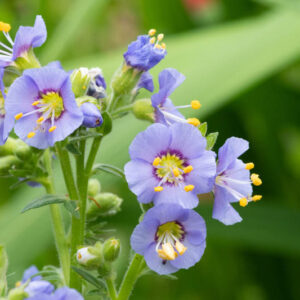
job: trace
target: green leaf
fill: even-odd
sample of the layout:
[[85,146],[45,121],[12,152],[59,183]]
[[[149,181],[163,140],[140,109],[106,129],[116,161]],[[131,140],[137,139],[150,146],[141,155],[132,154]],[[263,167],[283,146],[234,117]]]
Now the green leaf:
[[90,138],[94,138],[99,137],[104,135],[101,132],[87,131],[85,133],[81,133],[79,136],[71,137],[69,138],[69,142],[71,143],[79,141],[88,139]]
[[4,246],[0,245],[0,296],[5,296],[6,291],[7,287],[7,283],[6,276],[8,264],[8,260],[6,252],[4,248]]
[[68,143],[65,147],[69,152],[75,155],[79,155],[82,153],[79,150],[78,146],[76,144],[72,143]]
[[205,123],[201,123],[199,127],[199,131],[201,132],[202,136],[204,136],[205,138],[207,131],[207,122],[203,122]]
[[48,205],[55,204],[65,203],[67,200],[65,196],[53,195],[46,195],[42,197],[33,201],[27,205],[22,209],[21,213],[23,213],[29,210],[34,209]]
[[125,180],[125,175],[123,171],[119,168],[115,166],[108,164],[101,163],[96,165],[93,168],[93,173],[95,174],[101,171],[117,176]]
[[78,219],[80,218],[80,214],[77,208],[76,201],[70,200],[65,200],[63,203],[66,210],[68,210],[74,217]]
[[212,133],[208,134],[206,138],[207,142],[206,150],[207,148],[207,150],[211,150],[214,146],[217,140],[218,135],[219,133],[217,132]]
[[96,277],[89,272],[86,271],[86,270],[73,266],[71,266],[72,269],[88,282],[97,288],[97,289],[102,290],[106,288],[105,282],[100,279]]

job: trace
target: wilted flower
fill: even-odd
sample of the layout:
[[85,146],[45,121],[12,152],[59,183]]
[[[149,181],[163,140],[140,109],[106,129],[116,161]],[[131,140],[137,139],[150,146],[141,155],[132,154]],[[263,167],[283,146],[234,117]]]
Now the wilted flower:
[[16,119],[15,132],[20,138],[30,145],[40,149],[43,149],[54,145],[55,142],[63,140],[81,125],[84,117],[76,103],[68,74],[64,71],[58,68],[50,67],[42,67],[44,68],[26,70],[20,78],[16,79],[10,88],[5,103],[5,109],[7,113],[7,120]]
[[144,35],[138,36],[137,40],[133,42],[128,46],[128,50],[123,54],[124,58],[127,65],[133,68],[143,71],[147,71],[153,67],[161,61],[166,55],[165,44],[161,42],[163,38],[163,34],[159,34],[156,39],[154,36],[156,31],[152,29],[149,31],[148,35]]
[[142,203],[148,203],[152,201],[156,204],[167,202],[172,203],[178,203],[185,208],[194,208],[198,203],[197,194],[210,192],[213,187],[216,169],[215,156],[214,152],[206,150],[206,140],[201,134],[199,130],[189,124],[176,123],[168,127],[161,124],[154,124],[148,127],[145,131],[138,134],[130,145],[129,151],[131,159],[125,166],[125,173],[127,181],[132,192],[136,194],[138,199]]
[[249,201],[256,201],[260,200],[262,196],[258,195],[251,197],[252,193],[251,179],[254,185],[260,185],[262,182],[257,174],[252,174],[250,178],[250,170],[254,167],[254,163],[243,163],[238,157],[242,154],[249,148],[249,143],[245,140],[240,138],[232,137],[227,139],[224,145],[219,150],[218,154],[217,175],[216,175],[214,191],[215,196],[213,213],[213,217],[227,225],[231,225],[242,220],[242,219],[236,210],[232,207],[230,203],[239,202],[241,206],[246,206]]
[[3,48],[0,51],[0,67],[6,67],[12,64],[17,58],[22,57],[26,57],[29,50],[36,47],[40,47],[45,41],[47,37],[47,33],[46,28],[44,21],[41,16],[38,15],[36,18],[35,23],[33,27],[25,26],[20,26],[16,34],[15,40],[13,41],[9,33],[11,26],[6,23],[0,22],[0,29],[7,40],[7,44],[0,42],[0,46]]
[[149,268],[160,274],[169,274],[177,271],[180,269],[188,269],[200,260],[204,252],[206,245],[206,227],[205,222],[201,216],[193,210],[183,209],[180,205],[174,204],[161,204],[148,210],[145,215],[141,223],[137,225],[131,237],[131,245],[134,251],[143,256]]
[[152,76],[149,72],[144,72],[141,76],[137,85],[135,89],[137,91],[142,88],[143,88],[153,93],[154,87]]

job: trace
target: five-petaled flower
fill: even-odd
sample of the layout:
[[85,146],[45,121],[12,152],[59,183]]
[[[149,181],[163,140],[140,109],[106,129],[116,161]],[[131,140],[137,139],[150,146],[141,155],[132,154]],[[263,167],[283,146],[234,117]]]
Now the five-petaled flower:
[[15,40],[13,41],[9,33],[11,26],[6,23],[0,22],[0,31],[2,31],[6,39],[7,39],[8,45],[0,42],[1,49],[0,50],[0,67],[6,67],[13,64],[16,59],[20,57],[26,57],[29,50],[36,47],[40,47],[46,40],[47,36],[47,32],[46,27],[44,21],[41,16],[38,15],[36,18],[35,23],[33,27],[27,26],[20,26],[16,34]]
[[142,203],[148,203],[153,201],[155,205],[161,203],[178,203],[185,208],[193,208],[197,206],[198,202],[197,194],[206,193],[211,191],[213,187],[216,170],[215,153],[211,151],[206,151],[206,140],[201,134],[199,130],[190,124],[176,123],[169,127],[161,124],[154,124],[148,127],[145,131],[138,134],[135,138],[130,146],[129,151],[131,159],[125,166],[125,173],[127,181],[132,192],[136,194],[138,199]]
[[137,40],[133,42],[128,46],[128,50],[123,54],[124,58],[127,65],[141,71],[147,71],[152,68],[162,60],[166,56],[165,44],[161,42],[163,38],[163,34],[159,34],[156,39],[154,36],[156,32],[155,30],[150,30],[148,35],[144,35],[138,36]]
[[83,120],[83,115],[75,100],[68,73],[58,68],[52,67],[42,67],[44,68],[26,70],[21,77],[15,80],[9,90],[5,103],[6,116],[9,123],[13,117],[17,120],[15,127],[15,133],[23,140],[30,145],[37,148],[42,149],[53,146],[55,142],[63,140],[81,125]]
[[181,269],[188,269],[200,260],[204,252],[206,245],[206,227],[205,222],[199,214],[192,210],[183,208],[179,205],[175,204],[160,204],[148,210],[145,215],[141,223],[137,225],[131,237],[131,245],[134,251],[143,256],[149,268],[160,274],[168,274],[173,273]]
[[213,217],[227,225],[231,225],[241,221],[242,219],[236,210],[232,207],[230,203],[239,202],[241,206],[246,206],[249,201],[259,201],[263,196],[257,195],[252,196],[252,189],[251,180],[254,185],[260,185],[262,182],[257,174],[253,174],[250,176],[250,170],[254,167],[254,163],[243,163],[238,157],[245,152],[249,147],[249,143],[245,140],[240,138],[232,137],[227,139],[224,145],[219,149],[218,156],[217,172],[215,181],[214,192],[215,198],[213,212]]
[[159,84],[160,88],[158,93],[152,95],[151,99],[152,105],[154,109],[154,116],[155,122],[164,124],[165,125],[170,125],[176,122],[183,123],[188,123],[193,125],[197,127],[200,123],[198,119],[194,118],[189,118],[186,120],[184,116],[177,110],[180,108],[184,108],[191,107],[194,109],[198,109],[202,106],[198,100],[193,100],[190,105],[178,106],[176,108],[169,97],[180,84],[185,80],[185,76],[179,72],[175,69],[171,68],[168,68],[159,73]]

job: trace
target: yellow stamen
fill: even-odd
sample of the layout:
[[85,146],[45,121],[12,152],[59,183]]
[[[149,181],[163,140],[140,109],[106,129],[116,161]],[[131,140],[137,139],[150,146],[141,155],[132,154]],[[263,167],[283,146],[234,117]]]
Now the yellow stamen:
[[44,117],[41,116],[38,120],[37,118],[36,124],[37,122],[38,124],[43,122],[44,121]]
[[200,125],[200,121],[196,118],[188,118],[187,121],[188,123],[196,127],[198,127]]
[[200,109],[201,107],[201,105],[199,101],[197,100],[192,100],[190,104],[191,104],[192,109]]
[[0,31],[3,31],[7,33],[8,32],[12,29],[11,28],[10,24],[2,22],[0,22]]
[[162,245],[162,249],[168,260],[174,260],[176,257],[176,253],[173,247],[170,243],[165,243]]
[[157,38],[153,37],[150,39],[150,43],[153,44],[155,43],[156,39]]
[[83,86],[82,89],[85,90],[86,88],[86,86]]
[[194,168],[190,165],[188,166],[183,169],[184,170],[184,174],[185,172],[186,174],[191,172],[193,169]]
[[254,185],[257,186],[261,185],[262,184],[262,180],[260,179],[258,174],[254,174],[254,172],[251,176],[251,180]]
[[164,260],[168,260],[168,258],[165,254],[165,253],[162,249],[158,249],[157,252],[159,257],[163,259]]
[[162,49],[161,45],[157,44],[155,44],[155,48],[160,49]]
[[17,283],[16,281],[15,287],[20,287],[22,283],[20,282],[22,281],[18,281]]
[[164,37],[164,33],[163,35],[162,33],[158,35],[157,38],[158,41],[162,41]]
[[81,253],[78,253],[77,257],[79,258],[77,259],[81,259],[82,257]]
[[188,185],[184,187],[184,190],[187,192],[189,192],[193,190],[194,189],[194,185]]
[[254,163],[250,162],[251,163],[247,163],[245,166],[245,169],[248,170],[250,170],[254,168]]
[[160,164],[161,160],[161,158],[160,157],[156,157],[153,162],[153,166],[158,166]]
[[183,255],[187,249],[181,242],[177,241],[176,240],[175,247],[177,251],[178,251],[180,255]]
[[166,44],[165,43],[161,43],[162,50],[163,48],[165,51],[166,47]]
[[28,139],[29,137],[29,139],[34,137],[36,133],[34,132],[29,132],[27,136]]
[[36,102],[35,100],[32,104],[32,106],[35,106],[41,103],[40,102],[38,99]]
[[262,195],[254,195],[252,198],[252,200],[255,201],[253,202],[258,201],[262,199]]
[[163,191],[163,187],[161,186],[156,186],[158,187],[154,187],[154,191],[156,192],[160,192]]
[[50,127],[48,131],[51,132],[53,132],[57,127],[58,126],[53,126],[51,127]]
[[148,35],[151,36],[155,35],[156,31],[156,29],[151,29],[148,31]]
[[239,205],[243,207],[247,206],[248,202],[246,198],[244,197],[245,198],[241,198],[239,202],[241,204]]
[[175,168],[172,170],[175,177],[181,176],[179,175],[181,174],[178,168]]
[[23,114],[24,113],[20,113],[16,115],[15,114],[15,119],[18,120],[21,118],[22,118]]

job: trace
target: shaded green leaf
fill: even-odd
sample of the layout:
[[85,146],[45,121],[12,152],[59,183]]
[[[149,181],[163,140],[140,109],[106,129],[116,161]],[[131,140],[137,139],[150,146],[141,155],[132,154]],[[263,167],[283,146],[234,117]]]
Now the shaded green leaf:
[[29,210],[34,209],[45,206],[53,204],[56,204],[65,203],[67,200],[65,196],[55,195],[46,195],[42,197],[33,201],[27,205],[22,209],[21,213],[23,213]]
[[94,174],[102,171],[116,176],[120,177],[125,180],[125,175],[123,171],[119,168],[115,166],[108,164],[100,163],[102,164],[98,164],[93,167],[93,172]]
[[73,143],[68,143],[65,147],[69,152],[75,155],[80,155],[81,153],[77,145]]
[[205,123],[201,123],[199,127],[199,131],[201,132],[202,136],[204,136],[205,138],[207,131],[207,122],[203,122]]
[[74,217],[78,219],[80,218],[80,214],[77,208],[76,201],[70,200],[65,200],[63,203],[66,210],[68,210]]
[[207,142],[206,150],[207,148],[207,150],[211,150],[214,146],[217,140],[218,135],[219,133],[217,132],[212,133],[208,134],[206,138]]
[[79,141],[84,140],[91,138],[94,138],[103,136],[104,135],[100,132],[90,131],[85,131],[87,132],[83,132],[79,135],[74,137],[70,137],[69,140],[70,144],[71,143]]

